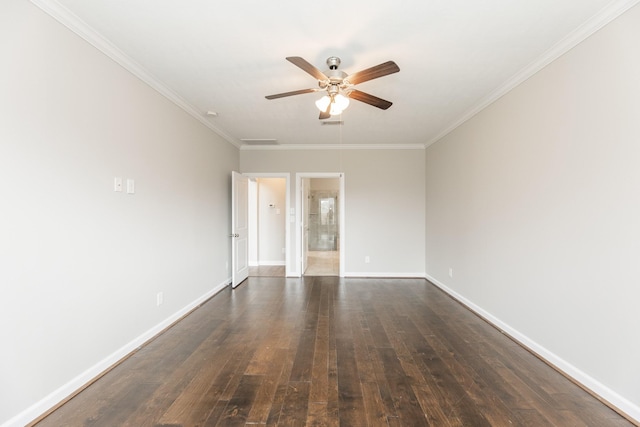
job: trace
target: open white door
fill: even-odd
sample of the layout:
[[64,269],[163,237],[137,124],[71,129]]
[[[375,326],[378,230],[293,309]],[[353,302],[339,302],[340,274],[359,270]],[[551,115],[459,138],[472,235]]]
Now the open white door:
[[235,288],[248,277],[249,269],[249,265],[248,260],[249,256],[248,235],[248,191],[249,179],[246,177],[236,172],[232,172],[232,230],[231,234],[232,242],[232,287]]

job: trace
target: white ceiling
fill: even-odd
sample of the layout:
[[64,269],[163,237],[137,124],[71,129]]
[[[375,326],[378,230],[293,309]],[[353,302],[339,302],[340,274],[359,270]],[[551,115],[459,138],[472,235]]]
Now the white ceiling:
[[[347,0],[341,3],[321,3],[298,0],[171,1],[167,0],[32,0],[175,101],[234,144],[241,145],[241,139],[276,139],[279,144],[427,144],[431,143],[639,0]],[[322,126],[314,102],[321,95],[314,93],[266,101],[265,95],[318,86],[315,79],[284,59],[289,56],[300,56],[324,71],[328,56],[339,56],[342,61],[341,69],[349,74],[393,59],[402,71],[358,85],[358,89],[393,102],[393,106],[385,111],[354,100],[342,116],[344,126]],[[206,116],[207,110],[219,113],[217,117]]]

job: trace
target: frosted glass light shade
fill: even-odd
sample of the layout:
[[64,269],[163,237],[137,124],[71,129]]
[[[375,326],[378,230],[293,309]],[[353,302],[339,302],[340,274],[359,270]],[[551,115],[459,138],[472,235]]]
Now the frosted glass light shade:
[[[337,115],[341,114],[343,110],[347,108],[349,104],[349,98],[341,94],[334,95],[334,101],[331,106],[330,115]],[[331,98],[327,95],[324,96],[315,102],[318,109],[322,112],[326,111],[328,105],[331,101]]]

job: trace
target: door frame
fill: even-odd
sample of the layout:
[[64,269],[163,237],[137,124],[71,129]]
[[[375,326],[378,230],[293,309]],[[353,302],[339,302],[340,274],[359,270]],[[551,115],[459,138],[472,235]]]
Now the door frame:
[[285,179],[285,247],[285,277],[291,277],[290,262],[291,257],[290,255],[291,251],[290,238],[290,226],[294,221],[294,214],[290,207],[290,188],[291,173],[243,173],[243,175],[250,179],[269,178],[281,178]]
[[345,250],[346,246],[345,219],[345,174],[341,172],[329,173],[319,173],[296,173],[295,204],[296,202],[296,222],[295,224],[297,232],[296,245],[296,263],[297,277],[302,277],[304,272],[303,269],[303,248],[304,230],[302,230],[303,223],[302,218],[302,179],[307,178],[339,178],[339,184],[338,204],[339,208],[339,259],[340,257],[339,277],[345,277]]

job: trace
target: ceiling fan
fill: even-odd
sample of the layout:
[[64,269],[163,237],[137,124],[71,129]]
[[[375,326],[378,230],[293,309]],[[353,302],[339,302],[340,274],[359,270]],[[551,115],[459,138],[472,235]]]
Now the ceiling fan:
[[265,96],[269,100],[296,95],[317,92],[327,92],[316,104],[320,111],[319,120],[326,119],[341,113],[349,105],[349,97],[384,110],[388,109],[393,103],[353,88],[357,84],[398,72],[399,68],[395,62],[389,61],[367,69],[348,75],[337,68],[341,62],[340,58],[332,56],[325,60],[329,68],[324,73],[301,57],[286,57],[287,60],[318,80],[318,88],[311,88]]

